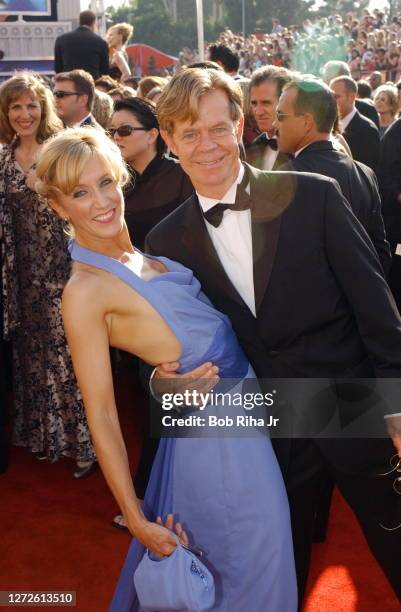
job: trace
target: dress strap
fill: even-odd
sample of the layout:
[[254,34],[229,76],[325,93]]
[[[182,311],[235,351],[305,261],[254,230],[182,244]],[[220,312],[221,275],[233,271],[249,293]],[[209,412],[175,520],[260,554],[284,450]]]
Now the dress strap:
[[74,240],[70,240],[68,246],[72,260],[80,262],[111,273],[135,289],[143,293],[144,285],[146,282],[137,275],[129,268],[117,260],[97,252],[78,245]]

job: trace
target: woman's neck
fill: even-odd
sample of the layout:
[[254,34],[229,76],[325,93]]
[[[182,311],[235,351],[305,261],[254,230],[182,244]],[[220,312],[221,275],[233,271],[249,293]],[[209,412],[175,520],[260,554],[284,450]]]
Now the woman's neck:
[[137,172],[140,174],[143,174],[147,167],[156,156],[158,151],[152,149],[151,150],[147,150],[143,153],[132,160],[128,161],[129,165]]
[[36,136],[31,136],[23,137],[19,136],[19,141],[17,147],[21,151],[28,155],[31,151],[33,153],[36,151],[40,148],[41,144],[37,142]]
[[381,127],[386,127],[392,123],[395,118],[394,114],[390,112],[381,112],[383,113],[379,113],[379,122]]
[[105,238],[90,236],[77,232],[74,238],[75,242],[80,246],[119,260],[124,253],[134,253],[135,249],[131,242],[126,224],[124,223],[123,229],[118,236],[111,238]]

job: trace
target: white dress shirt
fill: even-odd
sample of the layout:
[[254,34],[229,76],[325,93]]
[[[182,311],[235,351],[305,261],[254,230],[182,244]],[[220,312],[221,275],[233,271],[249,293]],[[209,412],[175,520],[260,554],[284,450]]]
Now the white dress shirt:
[[339,119],[339,128],[342,135],[343,133],[353,118],[357,111],[356,107],[342,119]]
[[[221,224],[217,228],[205,220],[205,225],[223,267],[228,277],[237,291],[251,311],[256,317],[253,271],[252,238],[251,227],[251,214],[249,210],[237,211],[225,210]],[[198,199],[203,212],[209,210],[219,202],[226,204],[234,204],[238,184],[242,181],[244,174],[244,168],[241,163],[237,178],[220,200],[208,198],[197,193]],[[245,189],[249,192],[249,186]]]
[[270,171],[272,170],[277,158],[279,153],[278,149],[276,150],[275,150],[268,145],[264,147],[264,149],[261,162],[261,169],[263,170]]

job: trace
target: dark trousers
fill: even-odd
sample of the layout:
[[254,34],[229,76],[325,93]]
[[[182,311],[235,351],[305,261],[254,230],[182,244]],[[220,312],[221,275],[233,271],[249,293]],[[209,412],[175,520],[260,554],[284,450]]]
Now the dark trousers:
[[[401,524],[401,505],[399,497],[392,488],[392,482],[396,476],[377,476],[386,470],[385,464],[374,466],[355,474],[348,474],[335,468],[328,462],[314,442],[310,440],[292,440],[291,446],[290,460],[284,477],[290,504],[295,560],[297,573],[300,608],[304,597],[311,557],[315,518],[319,505],[322,477],[328,469],[333,480],[356,516],[363,531],[370,549],[384,572],[401,603],[401,566],[399,560],[399,553],[401,545],[401,530],[387,531],[381,527],[380,522],[389,528]],[[390,459],[395,451],[390,440],[383,440],[384,455]]]

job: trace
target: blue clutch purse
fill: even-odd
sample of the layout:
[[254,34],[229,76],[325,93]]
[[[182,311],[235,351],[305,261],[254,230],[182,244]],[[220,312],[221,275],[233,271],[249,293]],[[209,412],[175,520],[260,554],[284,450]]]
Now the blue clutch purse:
[[176,550],[169,556],[160,558],[147,551],[138,566],[134,574],[134,583],[141,608],[147,612],[194,612],[208,610],[214,605],[215,597],[215,590],[213,576],[195,554],[181,544],[177,544]]

